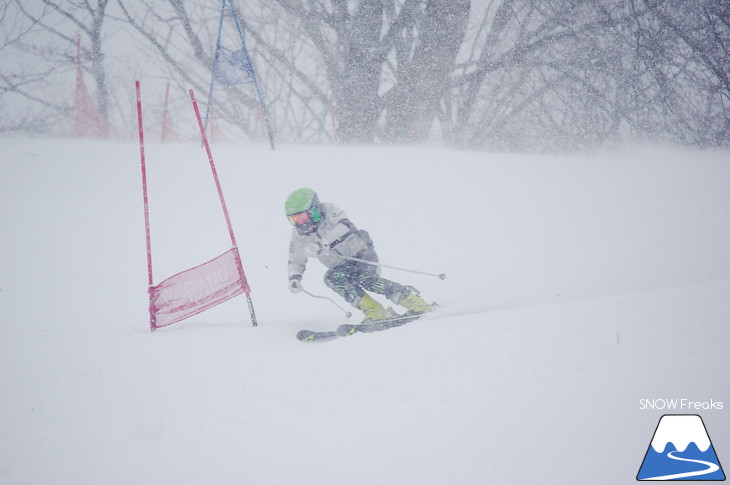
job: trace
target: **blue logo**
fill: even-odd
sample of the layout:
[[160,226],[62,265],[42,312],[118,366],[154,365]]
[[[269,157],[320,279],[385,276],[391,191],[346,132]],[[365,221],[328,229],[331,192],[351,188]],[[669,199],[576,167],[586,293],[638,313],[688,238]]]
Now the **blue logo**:
[[637,480],[669,481],[667,480],[722,481],[726,478],[706,429],[704,423],[699,415],[664,415],[660,419],[637,476]]

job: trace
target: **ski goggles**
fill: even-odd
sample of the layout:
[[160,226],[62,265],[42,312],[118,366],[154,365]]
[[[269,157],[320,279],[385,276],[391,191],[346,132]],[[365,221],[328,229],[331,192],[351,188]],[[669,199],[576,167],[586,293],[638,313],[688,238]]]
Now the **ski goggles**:
[[304,211],[291,215],[289,215],[288,218],[291,224],[296,226],[304,224],[311,220],[310,215],[308,211]]

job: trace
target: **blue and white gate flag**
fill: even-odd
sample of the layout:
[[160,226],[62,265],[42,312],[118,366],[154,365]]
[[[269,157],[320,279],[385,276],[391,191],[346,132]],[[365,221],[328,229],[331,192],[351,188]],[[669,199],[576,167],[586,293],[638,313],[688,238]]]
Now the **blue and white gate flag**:
[[227,85],[233,85],[253,82],[254,77],[253,70],[250,60],[245,48],[234,51],[221,46],[220,49],[218,62],[215,68],[215,78],[220,84]]

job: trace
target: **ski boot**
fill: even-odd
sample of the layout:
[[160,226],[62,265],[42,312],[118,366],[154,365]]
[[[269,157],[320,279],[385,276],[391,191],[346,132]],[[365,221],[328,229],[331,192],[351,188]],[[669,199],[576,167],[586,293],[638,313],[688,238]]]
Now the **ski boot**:
[[430,312],[436,309],[436,304],[429,304],[423,299],[415,288],[411,286],[405,287],[406,291],[400,298],[397,304],[398,304],[404,307],[408,310],[408,314],[421,314]]
[[387,325],[402,317],[390,307],[386,309],[369,295],[365,294],[355,306],[365,314],[364,320],[358,325],[348,324],[344,324],[337,328],[337,332],[339,336],[349,336],[360,331],[366,332],[389,327],[381,327],[380,325]]
[[392,314],[387,310],[378,302],[369,295],[365,293],[357,304],[357,308],[363,312],[366,318],[360,323],[369,323],[381,320],[392,318]]

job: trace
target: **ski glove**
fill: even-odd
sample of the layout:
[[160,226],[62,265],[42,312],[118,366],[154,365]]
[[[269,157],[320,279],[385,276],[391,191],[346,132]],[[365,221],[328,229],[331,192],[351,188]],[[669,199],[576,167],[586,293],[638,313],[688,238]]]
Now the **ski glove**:
[[322,252],[329,250],[329,244],[323,240],[318,242],[313,242],[309,244],[305,247],[305,253],[307,257],[317,258]]
[[289,288],[291,292],[296,294],[297,293],[301,292],[303,290],[301,282],[301,276],[299,275],[294,275],[289,278]]

